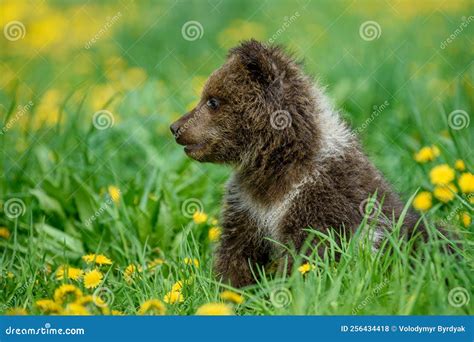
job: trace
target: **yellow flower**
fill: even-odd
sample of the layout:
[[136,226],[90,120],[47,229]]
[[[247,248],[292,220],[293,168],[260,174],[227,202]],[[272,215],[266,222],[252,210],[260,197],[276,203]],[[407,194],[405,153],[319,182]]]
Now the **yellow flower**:
[[470,193],[474,192],[474,174],[470,173],[471,172],[467,172],[465,173],[464,173],[459,177],[458,182],[460,188],[463,193]]
[[196,310],[196,315],[214,315],[218,316],[227,315],[233,315],[233,313],[232,309],[229,305],[221,303],[208,303],[199,307],[197,311]]
[[196,211],[193,215],[193,219],[194,223],[199,224],[206,222],[208,217],[204,212]]
[[455,197],[455,193],[457,193],[457,189],[453,184],[449,184],[446,186],[436,186],[433,192],[433,195],[440,201],[446,203],[454,199]]
[[40,299],[42,300],[37,300],[35,304],[38,308],[40,310],[45,313],[56,313],[60,312],[62,308],[59,304],[54,301],[50,299]]
[[212,218],[210,222],[211,225],[216,226],[218,225],[218,220],[214,218]]
[[146,301],[142,303],[138,311],[139,316],[140,315],[164,315],[166,312],[166,308],[165,306],[160,300],[156,299],[152,299]]
[[144,69],[137,67],[133,67],[128,69],[123,74],[121,78],[121,84],[125,90],[131,90],[140,86],[146,81],[147,77],[147,75]]
[[215,226],[213,227],[211,227],[208,232],[208,237],[211,242],[215,242],[218,241],[221,235],[221,230],[219,227]]
[[413,207],[417,210],[421,211],[425,211],[429,210],[432,206],[432,197],[431,193],[426,191],[421,191],[423,192],[418,193],[414,199],[413,202]]
[[103,275],[99,270],[95,269],[88,272],[84,275],[84,286],[89,289],[94,288],[95,288],[101,283],[103,276]]
[[76,287],[76,286],[68,284],[63,284],[55,290],[54,295],[54,301],[59,304],[62,304],[66,302],[74,302],[78,299],[83,295],[81,290]]
[[23,315],[28,315],[28,314],[27,310],[23,308],[15,307],[16,308],[11,308],[6,311],[6,314],[9,315],[16,315],[14,316]]
[[0,227],[0,237],[6,239],[8,239],[10,235],[10,231],[5,227]]
[[429,176],[430,176],[431,183],[435,185],[446,185],[453,181],[455,176],[455,172],[454,171],[450,166],[446,164],[442,164],[442,165],[435,166],[430,172]]
[[241,304],[244,302],[244,298],[243,296],[232,291],[226,290],[227,291],[223,291],[220,295],[220,297],[222,300],[226,300],[237,304]]
[[126,281],[130,283],[135,276],[136,276],[137,272],[142,272],[142,268],[143,267],[139,266],[138,267],[133,264],[131,264],[127,266],[124,272],[124,276]]
[[315,269],[315,266],[308,263],[305,263],[298,267],[298,271],[303,275],[312,270]]
[[174,283],[171,290],[173,292],[178,292],[182,290],[183,286],[183,282],[182,281],[178,281]]
[[464,171],[466,167],[465,168],[465,164],[464,161],[459,159],[455,161],[454,168],[459,171]]
[[199,260],[195,258],[193,259],[187,257],[185,258],[184,259],[184,263],[187,265],[194,265],[195,267],[199,267],[200,263],[199,265]]
[[86,315],[90,315],[90,313],[87,309],[87,308],[80,304],[76,303],[71,303],[66,306],[66,308],[60,313],[63,315],[78,315],[82,316]]
[[111,314],[114,315],[123,315],[125,314],[121,311],[117,310],[111,310]]
[[67,278],[78,281],[82,276],[83,272],[81,269],[68,266],[69,265],[62,265],[60,266],[59,266],[56,272],[56,279],[59,280],[63,280],[65,275],[67,274]]
[[155,258],[155,259],[149,262],[147,266],[148,266],[149,269],[151,269],[163,264],[164,262],[164,260],[160,258]]
[[463,212],[462,214],[461,212],[461,220],[463,224],[466,228],[470,226],[472,222],[471,216],[467,212]]
[[184,297],[181,293],[180,291],[169,291],[164,297],[164,301],[169,304],[171,304],[180,303],[184,301]]
[[432,146],[426,146],[420,149],[420,151],[415,154],[414,158],[417,162],[421,163],[425,163],[429,161],[432,161],[438,157],[440,153],[439,149],[435,146],[434,145]]
[[108,193],[110,197],[115,204],[119,204],[121,195],[121,192],[119,188],[113,185],[109,185],[111,186],[108,186]]
[[111,265],[112,263],[112,261],[108,258],[106,256],[102,255],[89,254],[82,257],[82,258],[85,262],[89,264],[94,263],[100,265]]

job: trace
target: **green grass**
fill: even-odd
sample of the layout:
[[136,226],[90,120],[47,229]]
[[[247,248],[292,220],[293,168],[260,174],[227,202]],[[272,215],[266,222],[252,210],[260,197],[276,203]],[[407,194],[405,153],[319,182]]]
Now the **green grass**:
[[[241,38],[269,39],[282,25],[285,17],[299,11],[300,16],[276,39],[305,61],[305,71],[320,76],[343,116],[357,129],[367,153],[407,202],[418,189],[434,190],[427,173],[435,165],[464,160],[469,171],[473,172],[473,124],[456,131],[448,125],[448,114],[459,108],[472,115],[474,104],[474,73],[470,43],[474,39],[472,23],[443,50],[439,45],[460,26],[460,17],[472,12],[472,5],[428,4],[380,8],[377,1],[309,3],[285,1],[269,2],[176,3],[170,2],[130,4],[108,2],[78,11],[78,29],[98,31],[107,16],[122,11],[122,18],[88,51],[83,46],[92,34],[87,33],[84,39],[63,37],[57,42],[31,49],[35,20],[43,18],[17,13],[27,27],[25,40],[1,42],[0,68],[4,76],[0,93],[2,127],[10,127],[0,135],[2,175],[0,182],[0,226],[7,228],[11,236],[0,240],[0,311],[4,313],[18,307],[39,315],[35,300],[53,297],[55,289],[62,283],[73,283],[90,295],[94,290],[84,288],[83,282],[56,280],[55,270],[62,264],[88,269],[81,256],[91,253],[104,254],[113,260],[113,265],[99,267],[105,276],[102,285],[114,293],[109,308],[135,315],[141,303],[153,297],[162,300],[175,282],[188,280],[182,291],[184,302],[166,305],[168,314],[193,315],[202,304],[218,301],[224,287],[212,274],[213,249],[217,246],[207,238],[211,223],[195,224],[183,210],[184,201],[196,198],[208,216],[218,218],[224,183],[232,171],[224,166],[197,163],[188,159],[174,142],[167,126],[197,99],[197,84],[224,61],[227,46]],[[255,286],[237,290],[246,300],[232,309],[238,314],[474,314],[473,227],[460,224],[459,212],[473,213],[466,194],[460,194],[446,205],[436,201],[424,218],[431,224],[444,220],[460,236],[459,247],[452,255],[442,251],[448,243],[433,232],[430,241],[413,251],[413,241],[402,241],[395,230],[383,251],[373,254],[362,236],[331,247],[324,259],[313,255],[308,261],[316,268],[303,276],[298,271],[278,277],[269,270],[254,270],[261,278]],[[181,37],[181,25],[190,20],[197,20],[204,26],[203,38],[190,42]],[[382,35],[374,41],[363,41],[358,34],[361,22],[376,20],[382,28]],[[420,147],[435,144],[442,154],[429,164],[417,164],[412,156]],[[112,127],[99,131],[92,123],[92,116],[99,108],[111,111],[115,121]],[[15,197],[25,204],[24,214],[13,219],[5,214],[5,203]],[[74,11],[84,4],[55,1],[47,4],[49,10]],[[133,66],[143,69],[148,77],[137,82],[122,79]],[[450,299],[459,287],[471,300],[458,308]],[[123,274],[129,263],[143,268],[129,283]],[[110,185],[120,188],[120,202],[112,204],[106,194]],[[15,120],[18,110],[32,100],[32,109]],[[151,271],[146,265],[157,257],[166,261]],[[58,100],[43,100],[50,89],[57,89]],[[388,107],[370,119],[374,108],[388,101]],[[200,267],[184,264],[184,258],[198,258]],[[237,20],[253,23],[248,33]],[[126,63],[122,65],[109,59],[118,56]],[[90,226],[87,220],[100,211]],[[97,86],[111,85],[111,92]],[[241,30],[227,30],[237,25]]]

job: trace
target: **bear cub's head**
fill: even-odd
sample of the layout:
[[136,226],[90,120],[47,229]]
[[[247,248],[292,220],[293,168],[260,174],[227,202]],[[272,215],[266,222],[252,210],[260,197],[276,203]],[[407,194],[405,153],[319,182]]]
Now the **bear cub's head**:
[[245,163],[253,163],[267,152],[267,158],[280,158],[297,150],[307,149],[314,145],[314,120],[310,118],[314,110],[314,100],[311,91],[311,81],[301,71],[297,63],[281,49],[273,46],[269,47],[254,40],[250,40],[230,50],[225,64],[211,74],[205,85],[199,102],[196,107],[172,124],[170,128],[177,142],[185,146],[184,150],[189,157],[202,162],[217,162],[238,165]]

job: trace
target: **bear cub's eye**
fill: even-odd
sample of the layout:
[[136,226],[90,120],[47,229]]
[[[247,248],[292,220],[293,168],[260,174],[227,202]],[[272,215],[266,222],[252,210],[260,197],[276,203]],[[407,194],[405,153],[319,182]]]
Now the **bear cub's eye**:
[[214,98],[210,98],[207,102],[207,106],[210,108],[214,110],[218,108],[219,106],[219,102],[218,100]]

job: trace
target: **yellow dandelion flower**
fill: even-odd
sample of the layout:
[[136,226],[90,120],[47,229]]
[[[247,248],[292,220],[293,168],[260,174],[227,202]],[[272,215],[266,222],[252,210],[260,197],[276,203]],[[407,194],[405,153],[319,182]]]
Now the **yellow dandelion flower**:
[[62,308],[59,304],[54,301],[50,299],[40,299],[42,300],[37,300],[35,304],[38,308],[38,309],[44,313],[56,313],[60,312]]
[[14,316],[23,315],[28,315],[28,314],[27,310],[23,308],[15,307],[16,308],[11,308],[6,311],[6,315],[16,315]]
[[454,168],[459,171],[464,171],[466,168],[465,164],[463,160],[458,159],[458,160],[455,161]]
[[200,264],[198,259],[195,258],[193,259],[186,257],[187,258],[183,258],[185,259],[183,260],[186,265],[194,265],[195,267],[199,267]]
[[0,238],[8,239],[10,236],[10,231],[5,227],[0,227]]
[[149,265],[147,265],[149,269],[151,269],[161,265],[164,263],[164,260],[160,258],[156,258],[154,259],[147,264]]
[[210,222],[211,225],[216,226],[218,225],[218,220],[214,218],[212,218]]
[[80,280],[83,274],[82,270],[78,268],[71,267],[68,265],[62,265],[60,266],[59,266],[56,272],[56,279],[59,280],[63,280],[66,274],[69,279],[76,280]]
[[164,315],[166,312],[166,308],[165,306],[160,300],[156,299],[151,299],[142,303],[138,311],[139,316],[140,315]]
[[208,215],[203,212],[197,211],[193,214],[193,219],[194,223],[199,224],[205,223],[207,221],[208,217]]
[[54,295],[54,301],[59,304],[62,304],[66,302],[74,302],[81,297],[83,296],[82,291],[75,286],[70,284],[63,284],[55,290]]
[[14,278],[14,274],[13,273],[9,271],[8,273],[7,271],[7,276],[9,279],[13,279]]
[[472,219],[468,212],[464,212],[462,213],[461,214],[461,219],[462,223],[466,228],[470,226],[472,222]]
[[138,272],[142,272],[142,268],[143,267],[139,266],[138,267],[133,264],[131,264],[127,266],[124,272],[124,277],[126,281],[130,283],[135,276],[136,276]]
[[94,288],[95,288],[101,283],[103,276],[103,275],[99,270],[95,269],[85,273],[84,278],[84,286],[89,289]]
[[421,191],[423,192],[418,193],[414,199],[413,202],[413,207],[417,210],[421,211],[425,211],[429,210],[432,206],[432,197],[431,193],[426,191]]
[[421,163],[425,163],[431,161],[432,161],[438,157],[440,153],[439,149],[435,146],[431,146],[426,146],[422,148],[415,154],[414,158],[417,162]]
[[309,272],[310,271],[315,269],[315,266],[308,263],[305,263],[298,267],[298,271],[303,275]]
[[465,173],[464,173],[459,177],[458,182],[460,188],[463,193],[473,193],[474,191],[474,174],[470,173],[471,172],[467,172]]
[[121,192],[119,188],[113,185],[109,185],[111,186],[108,186],[108,193],[110,197],[115,204],[119,204],[121,195]]
[[111,310],[111,314],[115,316],[116,315],[118,316],[125,315],[124,312],[117,310]]
[[164,302],[171,304],[180,303],[184,301],[184,297],[181,293],[180,291],[169,291],[164,297]]
[[77,315],[81,316],[90,315],[90,313],[87,309],[87,308],[80,304],[76,303],[71,303],[66,306],[66,308],[60,313],[63,315]]
[[112,263],[112,261],[107,257],[103,255],[99,254],[99,255],[94,254],[90,254],[82,257],[82,258],[86,263],[90,264],[94,263],[100,265],[111,265]]
[[446,186],[436,186],[433,192],[434,197],[438,199],[440,201],[446,203],[454,199],[455,197],[455,193],[457,193],[457,189],[453,184],[449,184]]
[[232,302],[236,304],[242,304],[244,301],[244,297],[241,295],[232,291],[226,290],[221,293],[220,296],[221,299],[224,300]]
[[455,172],[454,171],[450,166],[446,164],[442,164],[442,165],[435,166],[430,172],[429,174],[430,178],[432,184],[437,185],[446,185],[450,183],[454,180],[455,176]]
[[172,287],[171,291],[174,292],[178,292],[182,290],[183,286],[183,282],[182,281],[179,281],[175,282],[172,286]]
[[208,237],[211,242],[215,242],[218,241],[221,235],[221,230],[219,227],[215,226],[213,227],[211,227],[208,232]]
[[213,315],[217,316],[232,315],[234,314],[232,309],[229,305],[221,303],[208,303],[199,307],[196,312],[196,315]]

